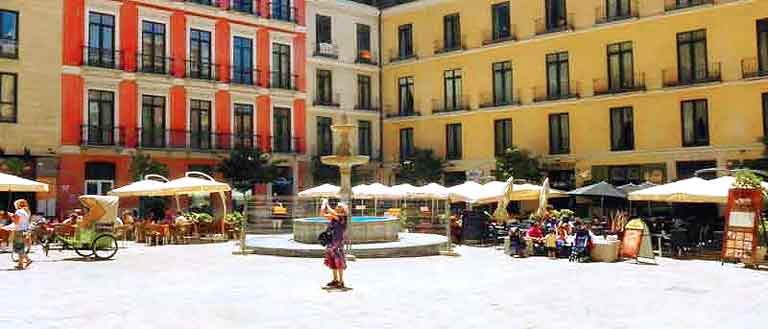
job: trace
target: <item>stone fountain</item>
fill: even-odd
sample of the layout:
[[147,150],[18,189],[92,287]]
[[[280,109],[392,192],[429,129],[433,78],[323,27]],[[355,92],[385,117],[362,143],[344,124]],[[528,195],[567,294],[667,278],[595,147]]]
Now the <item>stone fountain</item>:
[[321,162],[327,165],[339,167],[340,177],[340,196],[342,201],[349,205],[352,198],[351,183],[351,171],[354,166],[366,164],[370,161],[368,156],[352,155],[350,149],[349,135],[356,126],[349,123],[346,114],[342,118],[343,123],[331,125],[331,130],[338,133],[340,141],[337,147],[335,155],[325,156],[321,157]]

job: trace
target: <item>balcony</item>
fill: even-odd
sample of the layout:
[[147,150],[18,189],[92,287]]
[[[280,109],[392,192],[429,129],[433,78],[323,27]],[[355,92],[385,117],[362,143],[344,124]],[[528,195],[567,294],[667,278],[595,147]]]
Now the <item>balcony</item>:
[[219,1],[217,0],[185,0],[188,2],[196,4],[209,6],[218,7],[219,5]]
[[292,7],[284,3],[278,2],[270,2],[268,5],[268,12],[266,16],[271,19],[294,23],[298,23],[298,19],[297,14],[298,12],[297,7]]
[[485,93],[481,94],[481,102],[479,106],[482,109],[488,109],[496,107],[509,106],[518,106],[522,104],[519,98],[520,93],[520,89],[514,89],[511,95],[494,95],[489,93]]
[[452,52],[457,51],[461,51],[466,50],[466,35],[462,35],[460,39],[456,40],[434,40],[434,54],[440,54]]
[[18,40],[14,39],[7,38],[0,36],[0,58],[9,58],[13,59],[18,58]]
[[270,136],[271,145],[271,149],[267,151],[274,153],[293,154],[298,154],[303,153],[303,146],[302,139],[297,137],[293,137],[289,135],[284,136]]
[[138,128],[137,133],[138,141],[137,148],[148,149],[181,150],[186,151],[203,151],[207,152],[216,151],[228,151],[237,148],[259,148],[264,144],[260,135],[246,134],[218,133],[207,131],[173,130],[174,129],[152,129]]
[[148,54],[137,54],[137,71],[142,73],[167,75],[172,75],[173,59],[169,57],[159,56],[155,56]]
[[88,66],[122,70],[123,66],[123,62],[121,59],[121,55],[120,51],[113,49],[100,48],[84,46],[83,51],[84,64]]
[[721,64],[717,62],[706,65],[698,65],[687,71],[684,71],[678,68],[670,68],[662,70],[663,82],[663,87],[673,87],[715,82],[721,82]]
[[259,15],[257,5],[258,1],[250,0],[230,0],[229,10],[235,12],[239,13],[255,15]]
[[375,54],[372,51],[368,50],[359,50],[356,57],[355,62],[357,64],[364,64],[377,66],[378,65]]
[[385,117],[388,118],[395,118],[414,117],[421,116],[421,113],[411,108],[412,109],[402,109],[396,112],[392,112],[391,106],[386,106],[385,109]]
[[114,126],[92,125],[81,125],[81,133],[80,146],[123,146],[125,141],[124,128],[120,126],[116,127]]
[[186,77],[193,79],[205,80],[214,81],[218,79],[218,70],[219,66],[210,62],[191,60],[186,60]]
[[548,34],[575,30],[573,24],[574,18],[574,14],[569,13],[566,18],[561,20],[557,22],[548,22],[546,18],[539,18],[535,20],[535,35],[543,35]]
[[284,72],[276,71],[272,71],[270,74],[270,83],[269,87],[275,89],[298,90],[298,87],[297,83],[298,79],[298,75]]
[[316,43],[314,48],[313,55],[315,57],[323,57],[333,59],[338,59],[338,48],[335,44],[327,43]]
[[376,112],[380,112],[380,108],[373,104],[377,104],[378,103],[362,104],[358,103],[354,108],[354,110],[359,111]]
[[263,81],[260,70],[247,67],[231,66],[230,69],[231,76],[230,79],[230,83],[238,85],[253,86],[265,87],[266,84]]
[[563,81],[549,86],[539,86],[533,88],[534,98],[534,102],[541,102],[561,100],[580,98],[580,94],[579,81]]
[[677,10],[690,8],[698,6],[706,5],[710,5],[714,4],[714,0],[665,0],[665,10],[666,12]]
[[447,113],[463,111],[470,111],[470,105],[469,98],[467,95],[463,95],[457,99],[432,99],[432,113],[435,114]]
[[615,22],[639,17],[639,2],[636,0],[631,0],[630,3],[629,8],[609,8],[604,6],[600,6],[596,7],[595,12],[595,24],[597,25]]
[[517,41],[516,25],[511,25],[509,31],[499,31],[485,30],[483,33],[484,36],[482,44],[484,46],[499,43],[510,41]]
[[417,54],[416,49],[412,49],[410,52],[404,51],[399,50],[401,49],[390,49],[389,54],[390,52],[390,63],[394,63],[399,61],[403,61],[413,59],[418,59],[418,55]]
[[315,97],[313,102],[313,106],[336,107],[340,107],[340,99],[341,97],[339,93],[332,94],[330,93],[323,93],[320,91],[316,91]]
[[764,60],[761,66],[760,61],[756,58],[746,58],[741,61],[742,72],[742,76],[744,79],[748,79],[760,77],[764,77],[768,76],[768,60]]
[[601,95],[616,94],[640,91],[646,91],[645,80],[645,73],[636,73],[632,80],[626,79],[626,81],[617,81],[612,83],[607,79],[593,79],[593,85],[594,95]]

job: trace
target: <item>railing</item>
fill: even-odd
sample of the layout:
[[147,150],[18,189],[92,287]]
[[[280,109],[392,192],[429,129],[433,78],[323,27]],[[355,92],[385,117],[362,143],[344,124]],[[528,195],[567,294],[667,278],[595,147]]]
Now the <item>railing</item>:
[[142,128],[138,128],[137,131],[138,140],[137,147],[143,148],[154,149],[160,149],[168,147],[168,142],[167,138],[169,134],[170,130],[160,129]]
[[401,53],[399,49],[395,48],[396,49],[391,49],[389,50],[390,56],[389,55],[390,61],[390,63],[412,59],[418,59],[418,57],[416,49],[414,48],[411,53]]
[[253,0],[230,0],[229,10],[231,11],[255,15],[259,15],[258,8],[258,3]]
[[621,12],[616,12],[612,13],[609,8],[604,5],[596,7],[595,12],[595,18],[596,16],[595,24],[602,24],[624,20],[639,17],[639,3],[637,0],[633,0],[629,2],[629,8],[624,9],[623,7]]
[[186,78],[205,80],[217,80],[218,72],[218,65],[213,63],[200,61],[190,60],[186,60]]
[[665,10],[670,11],[689,8],[703,5],[714,4],[714,0],[665,0]]
[[494,30],[484,30],[483,34],[484,34],[483,42],[482,43],[484,46],[487,45],[509,41],[516,41],[517,39],[516,25],[511,25],[510,30],[505,33],[501,32],[494,33]]
[[372,51],[368,50],[364,50],[362,51],[358,51],[357,54],[355,61],[356,64],[362,64],[377,65],[376,57],[374,53]]
[[603,78],[593,80],[594,95],[599,95],[614,94],[647,90],[646,89],[645,82],[645,73],[635,73],[632,80],[622,81],[618,81],[610,83],[609,79]]
[[0,35],[0,57],[5,58],[18,58],[18,40],[14,39],[4,38]]
[[466,35],[461,35],[459,39],[450,41],[451,44],[446,44],[446,40],[441,39],[434,41],[434,53],[437,54],[445,53],[449,52],[466,50]]
[[314,49],[313,56],[318,57],[323,57],[335,59],[338,59],[338,48],[335,44],[325,43],[315,43]]
[[205,130],[201,131],[190,130],[158,129],[149,130],[144,128],[137,129],[138,140],[137,147],[149,149],[189,150],[198,151],[227,151],[236,148],[260,148],[262,144],[260,135],[246,134],[218,133]]
[[213,6],[219,6],[219,1],[217,0],[185,0],[188,2],[202,5]]
[[558,84],[557,89],[550,89],[549,86],[539,86],[533,88],[534,98],[534,102],[539,102],[579,98],[580,94],[579,81],[563,81]]
[[156,74],[172,74],[173,59],[169,57],[148,55],[146,54],[137,54],[137,72]]
[[113,69],[122,69],[123,62],[121,59],[121,51],[114,49],[100,48],[85,46],[83,46],[83,56],[85,65],[90,66]]
[[303,149],[302,142],[301,138],[296,137],[292,137],[289,135],[287,136],[270,136],[271,143],[270,144],[271,148],[269,151],[273,153],[287,153],[285,154],[303,153]]
[[432,114],[447,113],[461,111],[466,111],[470,110],[470,106],[469,97],[466,95],[461,95],[458,99],[452,100],[448,100],[442,99],[432,99]]
[[284,21],[296,23],[299,21],[297,15],[298,11],[296,7],[292,7],[282,3],[269,2],[268,9],[267,18]]
[[559,22],[549,23],[546,18],[539,18],[535,20],[535,31],[536,35],[541,35],[545,34],[561,32],[566,31],[571,31],[575,30],[573,23],[574,19],[574,14],[569,13],[565,19],[561,19]]
[[292,90],[296,90],[298,89],[297,85],[298,75],[284,72],[276,71],[272,71],[270,75],[270,88]]
[[481,108],[489,108],[505,106],[512,106],[521,105],[522,103],[519,98],[520,93],[520,89],[514,89],[512,93],[511,97],[499,95],[495,95],[495,96],[491,93],[485,93],[481,94],[481,102],[479,106]]
[[245,67],[231,66],[230,69],[231,74],[230,81],[231,84],[247,85],[252,86],[257,86],[264,87],[266,84],[262,81],[261,74],[260,70],[249,67]]
[[370,103],[372,104],[357,104],[354,108],[354,110],[360,111],[379,112],[380,110],[381,109],[373,104],[378,104],[374,102]]
[[682,72],[679,67],[677,68],[669,68],[662,71],[664,87],[671,87],[704,83],[717,82],[721,81],[721,65],[718,61],[707,65],[699,65],[686,72]]
[[750,58],[742,59],[741,63],[742,71],[742,76],[744,79],[768,76],[768,59],[763,61],[762,66],[758,58]]
[[392,106],[388,106],[386,107],[385,108],[385,117],[388,118],[408,117],[412,117],[421,116],[421,113],[412,109],[394,112],[392,112],[391,107]]
[[339,101],[341,97],[339,93],[336,93],[323,95],[323,93],[316,91],[315,97],[313,103],[314,106],[340,107],[340,103]]
[[123,127],[92,125],[81,125],[81,136],[80,145],[85,146],[122,146],[125,140]]

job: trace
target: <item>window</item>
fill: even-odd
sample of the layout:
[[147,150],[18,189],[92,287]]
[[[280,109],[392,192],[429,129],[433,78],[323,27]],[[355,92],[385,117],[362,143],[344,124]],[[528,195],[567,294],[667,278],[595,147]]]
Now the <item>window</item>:
[[150,73],[156,73],[163,74],[167,72],[167,65],[165,55],[166,33],[164,24],[147,21],[142,21],[142,41],[139,68],[141,72]]
[[492,64],[493,76],[493,105],[496,106],[512,104],[513,95],[512,78],[512,66],[510,61],[506,61]]
[[549,138],[550,154],[566,154],[570,152],[569,127],[569,117],[568,113],[549,114]]
[[214,0],[191,0],[191,2],[199,4],[213,6],[214,4]]
[[606,4],[606,17],[610,20],[614,20],[622,18],[626,18],[631,16],[631,0],[605,0]]
[[548,82],[547,89],[547,96],[554,99],[566,97],[570,95],[569,76],[569,56],[567,52],[560,52],[546,55],[547,69],[547,78]]
[[706,30],[689,31],[677,34],[678,68],[678,79],[681,84],[688,84],[702,81],[707,79],[708,75],[706,36]]
[[511,37],[510,14],[510,7],[509,2],[502,2],[504,3],[499,3],[492,6],[492,40],[502,40]]
[[165,146],[165,98],[161,96],[143,95],[142,98],[142,104],[140,144],[142,147],[161,148]]
[[211,102],[202,100],[190,100],[190,146],[195,149],[207,149],[211,148]]
[[632,42],[623,42],[608,45],[607,49],[608,59],[608,76],[609,90],[616,91],[630,89],[634,87],[633,61],[633,53]]
[[319,44],[332,44],[332,28],[331,17],[322,15],[316,15],[316,42],[319,48]]
[[447,124],[446,127],[446,160],[456,160],[462,158],[462,133],[461,124]]
[[404,128],[400,130],[400,160],[403,161],[411,157],[414,153],[413,128]]
[[89,13],[89,23],[87,61],[88,65],[110,68],[116,67],[115,36],[115,16],[93,12]]
[[292,9],[290,0],[273,0],[270,2],[271,10],[271,17],[278,20],[292,21],[294,17],[293,7]]
[[414,114],[414,81],[413,77],[400,77],[399,80],[399,115],[410,115]]
[[254,128],[253,124],[254,120],[254,107],[250,104],[234,104],[234,143],[235,147],[251,148],[254,147]]
[[399,26],[398,31],[398,35],[399,57],[401,59],[408,58],[414,55],[413,42],[413,37],[412,24],[408,24]]
[[213,76],[213,71],[211,47],[211,32],[192,29],[190,32],[190,45],[189,54],[190,58],[188,62],[188,73],[191,78],[211,80]]
[[567,25],[566,0],[545,0],[546,20],[546,29],[549,31],[556,30],[564,29]]
[[331,71],[327,70],[317,70],[317,77],[316,104],[321,105],[332,105],[333,101],[332,92],[333,94],[332,85],[332,78]]
[[115,178],[115,166],[113,163],[91,162],[85,163],[85,193],[89,195],[106,195],[109,191],[113,189]]
[[706,99],[701,99],[697,100],[682,101],[682,118],[683,146],[685,147],[696,146],[704,146],[709,145],[708,118],[708,104]]
[[759,72],[764,73],[768,72],[768,19],[762,19],[757,21],[757,34],[758,56],[758,64]]
[[254,74],[253,51],[253,40],[248,38],[238,37],[233,37],[233,71],[232,80],[234,83],[250,85],[254,84]]
[[444,110],[449,111],[462,109],[463,105],[461,100],[462,96],[462,72],[460,69],[444,70]]
[[370,26],[363,24],[356,24],[357,48],[358,54],[357,59],[360,60],[370,62],[372,61],[371,47],[370,32]]
[[762,96],[762,103],[763,123],[763,136],[768,136],[768,93],[763,93]]
[[373,108],[371,99],[372,95],[371,80],[370,76],[364,75],[358,75],[357,81],[358,87],[358,97],[357,108],[369,110]]
[[[704,169],[708,169],[717,168],[717,160],[704,160],[702,161],[677,161],[675,165],[678,179],[685,179],[697,176],[696,175],[696,171]],[[702,173],[699,177],[706,179],[712,179],[716,178],[716,173],[710,172],[708,173]]]
[[0,57],[11,58],[18,58],[18,13],[16,12],[4,10],[0,10]]
[[462,48],[461,42],[460,21],[460,17],[458,13],[444,16],[443,23],[443,50],[453,50]]
[[358,150],[360,155],[372,156],[372,127],[370,121],[360,120],[362,121],[358,121]]
[[613,108],[610,110],[611,124],[611,150],[614,151],[634,150],[633,108],[629,107],[622,107],[620,108]]
[[275,152],[289,153],[292,149],[291,109],[287,108],[274,108],[273,113],[273,126],[274,132],[273,143],[273,148]]
[[328,117],[317,117],[317,152],[319,156],[324,156],[333,154],[333,137],[331,127],[332,123],[332,119]]
[[88,105],[89,103],[88,114],[87,141],[89,145],[115,145],[114,106],[114,93],[110,91],[92,90],[88,90]]
[[272,47],[272,69],[274,70],[272,76],[272,84],[274,88],[292,89],[291,61],[290,56],[291,51],[289,45],[274,43]]
[[254,1],[252,0],[232,0],[230,4],[230,8],[235,11],[239,12],[248,13],[254,13]]
[[494,121],[494,145],[495,155],[498,156],[502,155],[506,150],[512,147],[512,123],[511,119],[502,119]]
[[0,72],[0,122],[8,122],[15,123],[17,119],[18,104],[17,103],[18,92],[17,75],[13,73]]

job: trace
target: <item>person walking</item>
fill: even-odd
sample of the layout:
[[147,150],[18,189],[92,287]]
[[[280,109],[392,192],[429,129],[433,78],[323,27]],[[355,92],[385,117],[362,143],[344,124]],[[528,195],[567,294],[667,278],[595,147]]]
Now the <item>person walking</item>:
[[325,286],[331,289],[345,289],[344,278],[344,271],[346,268],[346,263],[344,251],[344,246],[346,230],[348,222],[349,208],[343,203],[339,203],[335,209],[330,208],[325,199],[321,211],[325,217],[329,219],[329,222],[327,231],[331,233],[331,241],[326,247],[324,260],[324,264],[332,270],[332,281]]
[[25,199],[19,199],[14,202],[15,211],[12,217],[14,224],[14,230],[12,233],[12,237],[8,240],[12,241],[13,252],[19,255],[18,263],[15,269],[22,270],[31,264],[31,261],[26,253],[27,244],[29,243],[27,234],[30,227],[30,218],[31,214],[28,203]]

